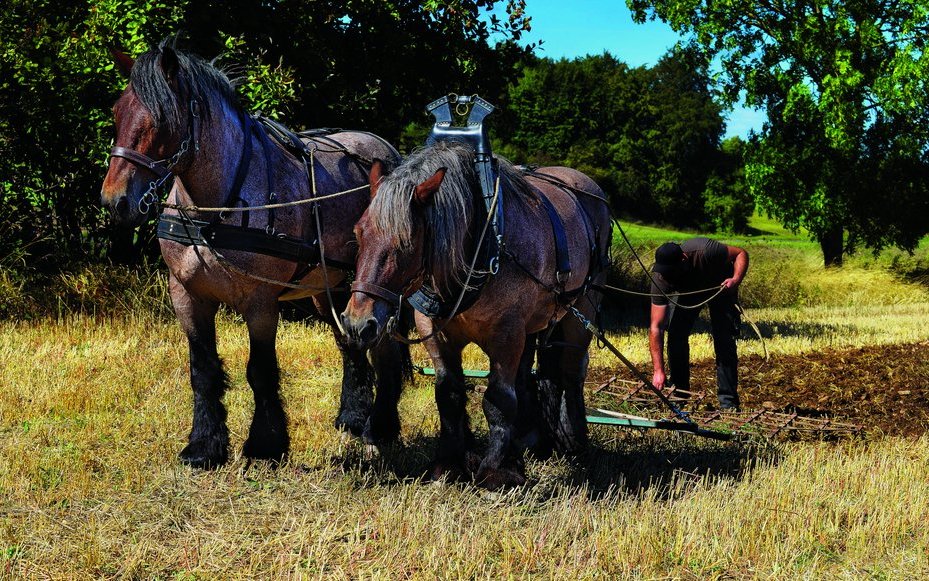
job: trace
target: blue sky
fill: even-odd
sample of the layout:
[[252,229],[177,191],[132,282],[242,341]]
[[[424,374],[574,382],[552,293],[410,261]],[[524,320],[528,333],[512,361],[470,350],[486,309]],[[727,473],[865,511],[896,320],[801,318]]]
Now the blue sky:
[[[655,21],[639,25],[633,22],[630,10],[626,6],[624,0],[575,0],[569,3],[562,0],[527,0],[527,13],[531,16],[532,30],[523,37],[526,43],[544,41],[537,54],[553,58],[573,58],[608,51],[614,56],[632,66],[653,65],[681,38],[663,23]],[[760,130],[764,117],[763,113],[739,107],[728,113],[726,136],[738,135],[746,137],[750,129]]]

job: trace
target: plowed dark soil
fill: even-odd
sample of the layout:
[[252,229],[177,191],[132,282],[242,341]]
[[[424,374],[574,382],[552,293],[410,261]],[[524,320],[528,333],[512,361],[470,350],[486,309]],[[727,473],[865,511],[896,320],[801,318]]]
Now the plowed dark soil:
[[[800,355],[772,355],[768,361],[756,355],[740,357],[740,394],[743,409],[766,408],[781,411],[797,411],[803,415],[824,416],[859,424],[868,432],[902,435],[917,435],[925,433],[929,427],[929,342],[912,344],[873,346],[844,350],[831,349]],[[715,394],[715,364],[713,359],[692,363],[692,387],[695,391],[708,390]],[[589,380],[604,380],[614,373],[625,379],[633,379],[632,374],[618,365],[616,370],[592,370]],[[714,396],[706,401],[716,401]]]

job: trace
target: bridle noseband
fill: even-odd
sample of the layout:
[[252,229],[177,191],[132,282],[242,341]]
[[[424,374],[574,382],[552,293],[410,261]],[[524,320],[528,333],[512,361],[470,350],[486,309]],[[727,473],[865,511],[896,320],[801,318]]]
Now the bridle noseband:
[[359,293],[367,295],[373,298],[383,300],[392,307],[392,312],[387,322],[380,333],[379,341],[384,337],[392,335],[396,339],[409,344],[415,343],[410,341],[395,331],[396,326],[400,320],[403,303],[413,292],[412,287],[418,287],[417,282],[421,283],[426,264],[422,264],[417,272],[399,294],[374,283],[357,280],[353,281],[350,286],[350,293]]
[[351,283],[350,289],[352,293],[358,292],[383,300],[395,309],[399,311],[402,302],[405,298],[403,294],[396,293],[384,287],[372,283],[356,280]]
[[189,101],[188,133],[174,154],[166,158],[155,160],[148,156],[135,150],[119,146],[115,146],[111,149],[110,158],[119,157],[126,159],[138,166],[147,170],[156,175],[157,179],[150,181],[148,188],[139,201],[139,212],[145,216],[153,206],[159,202],[159,192],[171,177],[175,176],[173,169],[190,149],[192,143],[194,152],[199,152],[200,122],[200,108],[199,101],[195,98]]

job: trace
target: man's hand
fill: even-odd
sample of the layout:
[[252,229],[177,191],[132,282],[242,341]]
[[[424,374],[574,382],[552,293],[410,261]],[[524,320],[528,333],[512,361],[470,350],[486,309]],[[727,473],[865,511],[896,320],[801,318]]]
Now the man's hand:
[[653,376],[652,382],[655,387],[660,390],[663,389],[666,381],[666,376],[663,370],[655,370]]
[[738,287],[741,281],[734,278],[726,278],[721,284],[721,286],[727,289],[732,289]]

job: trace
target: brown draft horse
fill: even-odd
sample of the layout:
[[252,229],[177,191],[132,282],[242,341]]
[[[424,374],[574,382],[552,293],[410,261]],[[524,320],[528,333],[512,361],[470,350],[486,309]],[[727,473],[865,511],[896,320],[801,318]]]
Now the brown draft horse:
[[[600,279],[608,257],[611,232],[609,211],[602,191],[587,175],[565,167],[546,167],[525,174],[499,159],[500,182],[509,184],[503,206],[505,228],[498,272],[488,280],[471,306],[446,320],[432,320],[417,311],[416,324],[436,368],[436,398],[442,431],[432,477],[458,477],[472,472],[477,483],[490,489],[523,483],[522,447],[547,436],[557,449],[571,453],[587,443],[583,393],[591,334],[564,309],[570,301],[590,318],[599,304],[599,295],[592,291],[571,300],[572,292]],[[359,250],[353,294],[342,317],[346,331],[359,347],[375,344],[404,300],[426,281],[454,302],[453,288],[460,288],[487,214],[469,146],[441,140],[409,157],[388,176],[376,162],[370,175],[374,199],[355,229]],[[472,437],[465,408],[466,397],[461,354],[465,345],[474,342],[489,356],[490,373],[482,404],[489,428],[487,451],[479,464],[470,449]],[[572,269],[566,280],[556,278],[556,247],[551,220],[540,199],[546,195],[563,223]],[[550,325],[555,325],[540,351],[537,371],[538,393],[532,393],[529,375],[535,354],[534,339]]]
[[[118,66],[131,80],[114,107],[117,138],[102,189],[102,200],[118,222],[132,227],[153,216],[157,204],[152,192],[172,175],[178,178],[167,202],[202,207],[267,205],[272,182],[278,204],[311,197],[310,168],[315,175],[317,197],[357,188],[356,192],[313,204],[321,220],[317,222],[312,204],[225,214],[192,211],[182,216],[217,224],[255,227],[306,241],[320,240],[330,263],[354,264],[355,254],[352,229],[370,201],[367,186],[369,160],[384,158],[392,165],[400,161],[396,150],[380,138],[365,132],[340,131],[315,141],[311,168],[260,133],[265,130],[239,106],[232,83],[215,66],[163,43],[133,60],[114,52]],[[216,349],[215,314],[222,303],[243,316],[251,344],[246,376],[254,394],[255,410],[243,453],[248,458],[280,461],[290,449],[286,418],[279,394],[279,371],[275,347],[282,287],[253,277],[285,282],[300,274],[298,263],[246,251],[223,250],[224,262],[208,246],[161,239],[161,250],[169,271],[169,287],[174,309],[189,342],[190,378],[193,391],[193,421],[188,444],[179,455],[184,462],[195,467],[215,467],[227,461],[229,439],[222,397],[228,382]],[[409,351],[390,340],[373,348],[370,363],[365,352],[347,344],[335,333],[343,358],[342,400],[336,426],[373,443],[393,439],[400,431],[397,404]],[[334,324],[325,294],[313,299],[323,319]],[[332,298],[339,308],[347,301],[347,288]],[[165,210],[179,219],[177,211]]]

